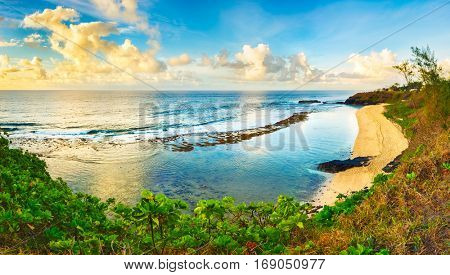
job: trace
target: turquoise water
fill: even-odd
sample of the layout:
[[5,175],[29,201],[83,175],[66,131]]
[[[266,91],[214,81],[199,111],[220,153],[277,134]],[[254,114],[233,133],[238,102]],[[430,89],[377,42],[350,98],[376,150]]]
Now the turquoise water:
[[[62,177],[74,190],[92,193],[103,198],[114,197],[125,202],[134,202],[144,188],[193,202],[199,199],[233,196],[239,201],[262,200],[273,200],[281,193],[308,201],[329,175],[316,171],[317,163],[349,157],[358,129],[355,116],[356,108],[336,103],[344,100],[355,92],[347,91],[319,91],[252,93],[197,92],[156,94],[138,91],[12,91],[0,93],[0,126],[9,132],[13,143],[37,153],[47,162],[52,177]],[[203,133],[232,131],[255,128],[275,123],[297,112],[306,111],[310,113],[307,120],[278,131],[235,144],[227,144],[209,147],[197,147],[191,152],[173,152],[162,143],[154,142],[156,138]],[[298,100],[316,99],[327,103],[299,104]]]

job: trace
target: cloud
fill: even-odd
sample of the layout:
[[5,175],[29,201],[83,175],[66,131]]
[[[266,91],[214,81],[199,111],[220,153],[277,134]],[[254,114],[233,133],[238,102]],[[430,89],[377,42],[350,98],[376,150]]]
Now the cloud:
[[228,60],[229,54],[227,50],[226,49],[222,49],[218,54],[214,56],[214,65],[215,67],[224,66],[229,66],[230,64]]
[[120,19],[126,22],[136,22],[142,19],[137,15],[137,4],[136,0],[118,0],[120,1],[112,0],[91,0],[97,8],[100,11],[106,16],[112,19]]
[[264,44],[259,44],[253,48],[249,45],[244,45],[241,52],[236,53],[235,57],[237,61],[241,62],[244,66],[242,70],[243,70],[243,79],[248,80],[262,80],[265,78],[267,69],[264,63],[266,57],[270,55],[270,49],[268,45]]
[[[284,63],[280,60],[275,64],[279,64],[274,68],[278,69],[279,73],[276,80],[283,81],[299,82],[314,81],[320,81],[322,77],[323,71],[312,66],[310,64],[305,53],[304,52],[300,52],[296,54],[289,57],[288,60],[284,60]],[[281,59],[279,57],[272,60]]]
[[18,41],[14,39],[10,39],[9,41],[1,41],[0,39],[0,47],[10,47],[19,46],[19,41]]
[[450,59],[448,58],[446,59],[445,59],[440,62],[439,63],[439,67],[440,65],[442,69],[442,73],[445,78],[450,78]]
[[295,71],[298,69],[302,71],[304,75],[304,78],[308,80],[315,78],[316,78],[323,73],[322,71],[316,68],[313,68],[309,63],[305,54],[305,53],[301,52],[296,55],[292,57],[291,58],[291,70]]
[[47,73],[42,64],[42,60],[38,57],[34,57],[30,60],[31,59],[21,59],[15,64],[11,64],[9,56],[5,55],[0,55],[0,80],[21,80],[19,81],[28,80],[43,80],[47,78]]
[[248,45],[244,45],[241,51],[235,54],[235,61],[229,61],[228,52],[224,50],[216,56],[212,65],[214,67],[223,67],[234,68],[238,79],[252,81],[270,81],[300,83],[312,82],[323,83],[344,83],[345,81],[353,83],[363,83],[364,81],[379,82],[394,81],[397,76],[392,66],[397,64],[396,54],[389,50],[385,49],[379,52],[373,52],[367,55],[355,54],[350,55],[348,63],[351,68],[335,73],[328,73],[311,65],[305,53],[301,52],[288,57],[284,57],[273,55],[267,44],[259,44],[255,47]]
[[358,54],[351,54],[348,58],[346,65],[343,65],[344,69],[338,68],[332,72],[328,73],[320,78],[320,81],[336,85],[345,85],[349,87],[361,87],[365,89],[372,87],[374,88],[385,85],[391,85],[392,83],[400,81],[401,77],[391,66],[398,64],[397,55],[388,49],[384,49],[379,52],[374,51],[366,55]]
[[192,61],[189,55],[185,53],[184,53],[179,56],[170,58],[167,62],[168,65],[173,66],[180,66],[189,64]]
[[392,75],[395,74],[395,70],[391,67],[397,64],[396,54],[391,51],[387,49],[384,49],[380,52],[372,52],[368,55],[354,54],[350,55],[348,63],[353,64],[353,69],[352,73],[366,78],[377,80],[383,79]]
[[[36,12],[25,17],[23,21],[24,28],[42,29],[50,31],[49,42],[52,49],[62,55],[64,59],[61,61],[53,61],[55,69],[53,73],[54,77],[76,80],[99,80],[103,79],[121,81],[121,77],[112,77],[111,73],[122,74],[117,68],[118,67],[130,73],[137,74],[135,73],[149,74],[158,73],[165,70],[165,64],[157,60],[155,54],[159,48],[157,44],[145,51],[138,49],[129,39],[125,39],[122,44],[117,44],[104,38],[112,34],[117,34],[118,30],[115,23],[109,22],[95,22],[77,23],[79,18],[78,12],[73,9],[58,7],[54,9],[46,9],[42,12]],[[97,57],[100,57],[108,62],[103,62]],[[68,26],[66,22],[72,22]]]
[[21,59],[18,64],[21,69],[32,73],[35,79],[45,79],[46,77],[46,71],[43,67],[42,63],[42,59],[38,57],[33,57],[31,60],[27,59]]
[[138,13],[138,4],[137,0],[91,0],[99,12],[109,19],[116,20],[130,24],[134,25],[140,30],[150,35],[155,35],[159,32],[154,28],[149,26],[147,19],[144,15]]
[[50,9],[45,9],[42,13],[36,12],[32,14],[25,17],[23,21],[23,26],[28,28],[39,29],[51,28],[52,27],[56,28],[55,30],[59,29],[68,28],[62,22],[68,21],[69,22],[77,22],[79,19],[79,15],[77,11],[73,9],[68,8],[64,8],[58,5],[54,10]]
[[0,68],[4,68],[8,67],[9,63],[9,57],[6,55],[0,55]]
[[322,71],[310,65],[304,53],[302,52],[288,57],[276,56],[271,53],[270,47],[266,44],[261,43],[253,47],[250,45],[243,45],[242,51],[235,53],[235,60],[230,60],[228,51],[225,48],[212,58],[204,54],[199,63],[200,66],[210,66],[214,68],[223,68],[234,69],[236,80],[257,81],[281,81],[302,82],[314,79],[319,76],[321,77]]
[[198,64],[198,65],[203,66],[212,66],[213,62],[213,60],[206,54],[202,54],[202,58],[201,56],[200,61]]
[[24,38],[24,43],[29,46],[32,47],[37,47],[39,46],[45,41],[40,34],[36,33],[33,33]]
[[326,75],[327,78],[342,79],[356,79],[356,80],[360,79],[364,79],[368,78],[364,75],[358,73],[346,72],[341,72],[339,73],[330,73]]

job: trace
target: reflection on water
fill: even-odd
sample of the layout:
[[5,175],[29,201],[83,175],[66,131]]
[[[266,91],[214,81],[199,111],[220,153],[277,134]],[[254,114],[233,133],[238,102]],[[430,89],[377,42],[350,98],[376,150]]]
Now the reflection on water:
[[[216,198],[229,195],[241,201],[258,200],[273,200],[279,194],[287,194],[302,199],[309,199],[325,179],[324,175],[314,171],[317,164],[331,159],[348,157],[357,131],[354,109],[349,107],[341,107],[329,112],[315,113],[305,122],[266,136],[263,136],[237,144],[205,148],[197,148],[191,152],[173,152],[166,150],[161,146],[147,144],[146,148],[139,144],[114,145],[108,148],[94,150],[89,146],[80,146],[69,149],[63,147],[46,160],[52,175],[64,177],[76,191],[83,191],[98,195],[103,198],[116,197],[123,201],[134,202],[143,188],[164,193],[173,197],[179,197],[192,202],[204,198]],[[307,147],[300,141],[303,137],[306,141]],[[292,128],[299,128],[293,132]]]
[[[94,194],[102,198],[115,197],[124,202],[135,203],[143,187],[148,189],[192,202],[202,199],[232,196],[240,201],[261,200],[274,200],[280,193],[306,200],[310,198],[327,176],[314,170],[317,164],[329,160],[349,157],[357,131],[355,108],[337,104],[318,104],[306,107],[298,103],[298,99],[314,99],[338,101],[346,98],[351,93],[327,92],[306,92],[290,95],[242,95],[238,94],[212,95],[177,95],[159,98],[158,102],[174,103],[196,102],[205,109],[200,118],[187,109],[174,110],[159,104],[159,112],[146,110],[146,135],[158,136],[171,131],[205,131],[249,128],[275,122],[286,117],[292,112],[311,111],[308,120],[278,131],[236,144],[220,145],[212,147],[199,147],[190,152],[174,152],[167,150],[161,144],[137,142],[135,130],[139,124],[139,107],[144,102],[150,102],[156,98],[140,92],[92,92],[91,96],[80,92],[61,93],[55,92],[42,92],[45,94],[11,93],[1,95],[0,126],[14,128],[11,134],[13,140],[19,141],[27,136],[33,139],[18,144],[41,154],[46,161],[52,176],[61,177],[75,190]],[[166,119],[151,120],[156,116],[174,116],[178,124],[168,123]],[[228,106],[227,112],[217,111],[217,106]],[[238,108],[247,102],[248,109]],[[116,138],[125,142],[108,142]],[[17,106],[19,100],[28,106]],[[262,121],[255,118],[267,116],[268,118]],[[107,136],[102,130],[111,130]]]

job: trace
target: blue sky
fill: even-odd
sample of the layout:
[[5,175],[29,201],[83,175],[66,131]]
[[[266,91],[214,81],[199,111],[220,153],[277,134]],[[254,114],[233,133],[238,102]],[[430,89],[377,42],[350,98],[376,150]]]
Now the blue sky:
[[[164,1],[137,1],[138,8],[136,14],[152,29],[157,30],[158,34],[150,37],[161,46],[155,55],[156,59],[166,64],[170,58],[185,54],[192,60],[185,66],[166,66],[165,73],[184,73],[197,80],[195,85],[206,88],[215,86],[211,82],[220,82],[222,86],[227,85],[253,88],[259,85],[278,85],[289,88],[301,82],[301,77],[296,77],[281,83],[268,76],[271,69],[265,68],[264,76],[253,77],[258,81],[250,81],[235,79],[241,72],[231,72],[233,67],[240,67],[235,70],[245,70],[244,66],[252,66],[254,61],[249,59],[233,60],[234,56],[243,50],[243,45],[248,45],[253,49],[260,43],[271,49],[269,53],[265,52],[264,58],[270,56],[285,59],[287,66],[292,56],[301,53],[305,55],[309,66],[324,71],[389,34],[448,1],[182,1],[166,0]],[[46,70],[50,70],[49,59],[64,60],[64,53],[52,49],[51,44],[46,37],[52,34],[48,29],[33,29],[21,27],[21,22],[25,16],[46,9],[55,9],[58,5],[76,10],[80,15],[77,24],[98,21],[115,23],[120,32],[110,34],[102,39],[121,45],[127,38],[142,51],[148,50],[149,34],[137,28],[135,22],[106,14],[88,1],[75,0],[59,1],[26,1],[6,0],[7,5],[0,4],[0,17],[4,18],[0,24],[0,41],[8,42],[12,39],[20,41],[32,33],[38,33],[44,40],[39,47],[30,47],[25,44],[16,46],[0,47],[0,54],[7,55],[12,60],[22,58],[30,59],[37,56],[41,59]],[[396,61],[409,57],[409,46],[429,46],[435,51],[438,58],[444,60],[449,58],[450,30],[450,6],[449,4],[361,54],[361,62],[365,62],[363,57],[387,49],[395,55]],[[211,75],[203,73],[204,69],[195,67],[204,54],[213,61],[222,49],[229,53],[229,64],[215,67],[216,72]],[[336,72],[355,72],[354,64],[343,64]],[[336,88],[348,87],[363,88],[362,83],[345,85],[344,80],[340,80]],[[166,82],[159,80],[158,85],[170,87],[176,81],[171,79]],[[325,83],[317,83],[317,87],[333,86],[332,80]],[[104,0],[105,4],[109,1],[121,4],[121,0]]]

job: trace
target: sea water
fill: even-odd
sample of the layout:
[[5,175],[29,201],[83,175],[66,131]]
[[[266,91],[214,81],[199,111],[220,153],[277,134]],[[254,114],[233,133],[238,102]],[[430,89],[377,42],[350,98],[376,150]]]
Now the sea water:
[[[138,91],[0,91],[0,127],[8,132],[13,144],[36,153],[46,161],[51,175],[65,180],[73,190],[93,194],[105,199],[111,197],[127,203],[135,202],[143,188],[192,202],[203,199],[233,196],[238,201],[275,200],[279,194],[291,195],[301,200],[309,200],[330,175],[316,171],[317,165],[324,161],[349,158],[358,129],[355,113],[357,108],[341,104],[354,91],[282,91],[260,92],[218,91],[160,92]],[[181,136],[189,138],[201,133],[231,132],[273,124],[298,112],[309,112],[307,120],[274,132],[237,143],[203,147],[198,146],[187,152],[175,152],[157,140],[164,137]],[[299,103],[299,100],[317,100],[322,103]]]

